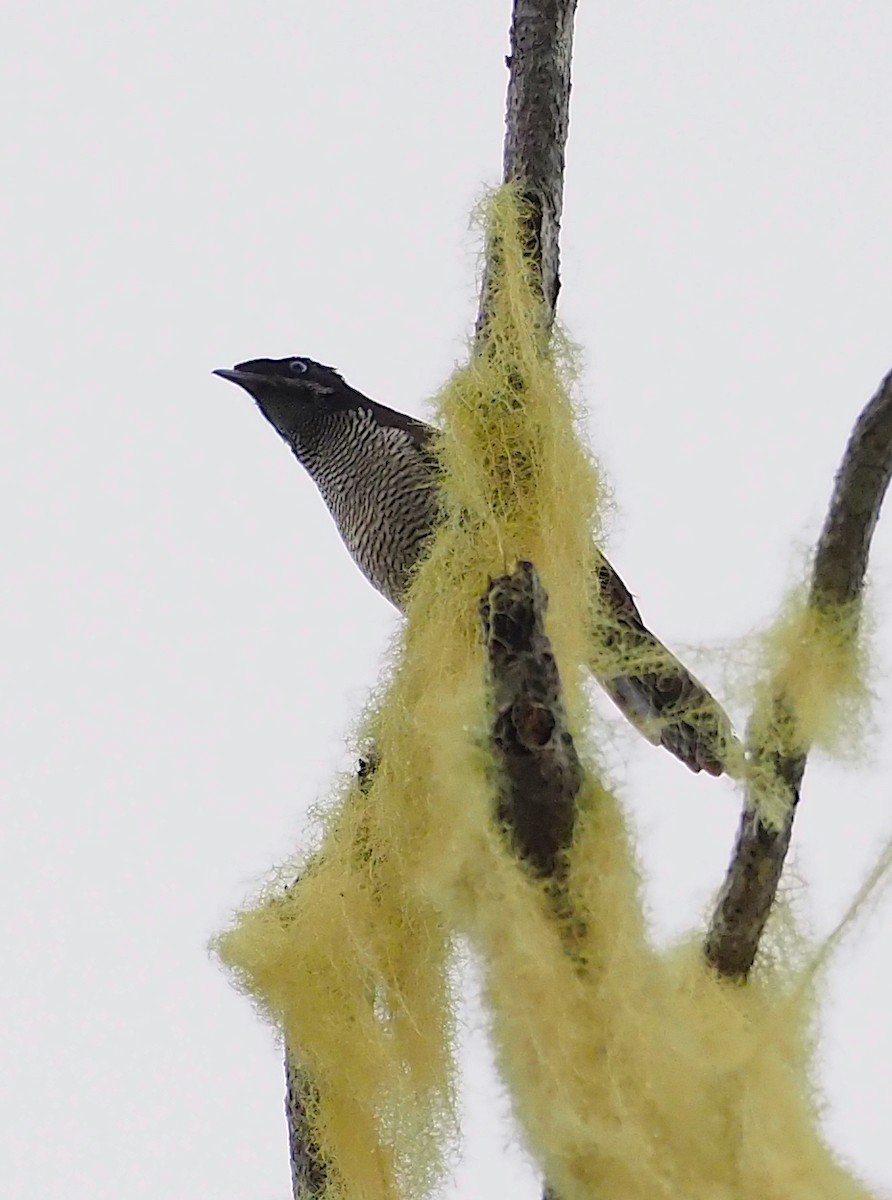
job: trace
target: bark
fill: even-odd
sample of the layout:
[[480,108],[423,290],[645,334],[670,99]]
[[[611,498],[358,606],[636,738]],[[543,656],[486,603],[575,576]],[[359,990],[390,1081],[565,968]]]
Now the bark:
[[[496,582],[482,602],[496,709],[493,749],[504,770],[500,811],[519,854],[541,873],[557,876],[575,824],[575,798],[582,774],[569,733],[564,729],[559,679],[541,621],[545,600],[533,565],[524,563],[510,577]],[[563,197],[564,155],[569,126],[570,73],[576,0],[513,0],[503,165],[503,182],[517,182],[530,208],[526,234],[527,251],[537,270],[543,298],[543,350],[554,319],[559,289],[559,239]],[[492,267],[499,247],[489,244],[476,326],[476,349],[485,349]],[[532,768],[529,781],[524,780],[524,764]],[[554,1200],[546,1184],[543,1196]]]
[[[542,612],[547,601],[532,564],[521,564],[513,575],[495,582],[481,602],[498,714],[494,734],[494,751],[506,782],[499,813],[520,856],[542,874],[554,872],[560,851],[569,844],[574,824],[573,800],[579,785],[579,766],[571,740],[561,760],[547,754],[561,702],[557,672],[542,625]],[[569,125],[570,71],[575,0],[514,0],[511,30],[502,181],[518,183],[530,210],[525,248],[542,287],[544,332],[553,324],[559,286],[559,239],[563,189],[564,154]],[[488,243],[476,329],[478,351],[485,350],[493,268],[499,253],[498,244]],[[534,779],[522,782],[523,765],[531,765]],[[537,753],[533,750],[537,738],[544,739]]]
[[868,562],[869,547],[892,472],[892,371],[883,380],[877,392],[858,418],[836,477],[832,498],[816,552],[810,601],[817,608],[849,603],[860,598]]
[[[761,936],[773,904],[790,841],[807,755],[794,737],[794,716],[784,695],[778,690],[765,717],[754,721],[748,734],[749,772],[744,806],[732,859],[713,914],[704,949],[707,961],[723,976],[743,982],[753,965]],[[857,420],[838,471],[828,513],[816,548],[808,604],[817,613],[827,613],[845,607],[851,610],[851,637],[857,636],[857,624],[872,535],[892,473],[892,371]],[[761,789],[780,787],[786,799],[786,814],[779,828],[771,828],[759,817]]]
[[327,1179],[327,1172],[311,1134],[307,1111],[315,1099],[315,1090],[310,1079],[288,1053],[286,1048],[285,1060],[286,1090],[285,1108],[288,1128],[293,1200],[309,1200],[324,1196]]
[[481,605],[483,634],[488,656],[493,704],[493,750],[499,773],[499,816],[517,853],[538,875],[558,880],[563,876],[565,853],[572,843],[576,814],[576,799],[584,775],[567,726],[557,666],[542,622],[548,599],[531,562],[520,562],[512,574],[493,580]]
[[[515,0],[510,33],[511,52],[506,61],[509,70],[503,162],[503,182],[517,182],[531,209],[526,238],[529,252],[538,267],[544,303],[543,325],[548,330],[554,318],[559,288],[559,239],[562,210],[565,149],[569,126],[570,73],[576,0]],[[478,346],[484,342],[489,304],[490,269],[485,269],[476,329]],[[490,245],[487,252],[488,265],[498,249]]]
[[[569,124],[570,67],[575,0],[515,0],[512,19],[503,175],[504,182],[517,181],[530,208],[526,246],[538,270],[544,301],[543,327],[547,332],[553,321],[559,286],[559,237],[563,189],[564,152]],[[497,583],[490,618],[493,634],[491,659],[500,680],[512,675],[519,687],[516,728],[509,714],[504,716],[502,757],[508,778],[519,784],[518,769],[560,707],[557,674],[536,606],[544,600],[534,570],[528,567],[529,577],[524,583]],[[579,768],[571,740],[547,767],[545,743],[534,754],[540,772],[535,788],[509,788],[505,794],[504,819],[510,827],[519,853],[539,871],[553,872],[572,832],[574,812],[568,795]],[[287,1104],[294,1199],[303,1200],[323,1195],[325,1177],[306,1127],[306,1105],[313,1087],[286,1052]],[[478,348],[485,343],[490,271],[485,265],[476,329]],[[559,786],[554,769],[560,761],[568,773]],[[491,264],[498,247],[487,246],[487,264]],[[526,636],[526,651],[517,650]]]
[[[288,1131],[293,1200],[323,1200],[328,1179],[328,1174],[317,1145],[312,1136],[308,1113],[316,1105],[317,1091],[311,1078],[291,1053],[286,1043],[284,1058],[286,1087],[285,1110]],[[359,760],[357,774],[360,790],[365,791],[369,787],[377,765],[377,760],[373,750],[367,757]],[[299,877],[291,885],[291,889],[299,886]]]

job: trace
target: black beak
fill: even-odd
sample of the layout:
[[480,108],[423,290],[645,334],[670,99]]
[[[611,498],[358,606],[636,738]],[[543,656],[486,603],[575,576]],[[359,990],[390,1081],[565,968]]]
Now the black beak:
[[244,382],[249,378],[248,373],[230,369],[217,369],[212,372],[215,375],[227,380],[244,385]]

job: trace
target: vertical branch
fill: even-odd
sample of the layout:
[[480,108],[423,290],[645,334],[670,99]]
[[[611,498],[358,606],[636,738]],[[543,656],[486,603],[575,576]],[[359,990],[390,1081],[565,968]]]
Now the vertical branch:
[[[293,1200],[323,1200],[328,1182],[328,1172],[312,1133],[309,1115],[315,1108],[318,1094],[312,1079],[289,1050],[286,1042],[284,1060],[286,1086],[285,1109],[288,1132]],[[358,762],[357,775],[360,790],[364,793],[368,790],[377,766],[376,755],[372,752]],[[297,888],[301,882],[297,878],[290,887]]]
[[[502,766],[501,812],[520,854],[559,888],[564,852],[572,838],[581,770],[570,735],[563,726],[560,684],[542,623],[546,598],[532,564],[523,563],[512,576],[495,582],[481,604],[495,695],[494,759]],[[544,304],[541,320],[543,352],[553,323],[560,285],[559,235],[563,201],[565,149],[569,126],[570,78],[575,0],[513,0],[502,181],[517,184],[527,206],[525,250],[536,275]],[[477,351],[485,350],[499,247],[491,241],[488,246],[475,331]],[[546,1184],[543,1200],[556,1200]]]
[[539,876],[550,879],[558,889],[563,876],[564,855],[572,843],[576,814],[576,800],[584,773],[567,727],[558,670],[542,621],[548,598],[531,563],[521,561],[512,574],[492,581],[481,607],[483,634],[488,656],[493,704],[493,750],[499,769],[499,817],[511,834],[516,854]]
[[[559,289],[559,239],[562,210],[565,149],[569,126],[570,73],[576,0],[515,0],[510,35],[511,53],[506,61],[509,69],[503,163],[503,183],[516,183],[530,208],[526,234],[527,251],[537,271],[545,306],[543,325],[549,329],[554,318]],[[492,273],[492,258],[498,249],[489,245],[476,327],[478,348],[485,340]]]
[[[503,175],[504,181],[517,183],[528,206],[526,250],[537,275],[544,300],[543,329],[551,329],[559,288],[559,236],[563,189],[564,152],[569,122],[570,68],[575,0],[515,0],[512,20]],[[579,784],[574,770],[552,797],[549,782],[544,777],[533,807],[524,806],[529,793],[518,789],[504,813],[526,854],[545,857],[540,867],[555,870],[559,855],[572,835],[573,813],[568,810]],[[294,1200],[323,1196],[327,1178],[309,1134],[306,1112],[313,1102],[312,1084],[286,1051],[287,1110]],[[540,588],[531,568],[527,618],[535,643],[525,663],[548,678],[549,649],[541,627]],[[489,244],[476,328],[478,349],[485,344],[495,246]],[[576,761],[572,743],[561,742],[562,761]],[[552,662],[554,702],[559,705],[559,686]],[[506,765],[519,744],[506,745]],[[490,649],[497,659],[501,651],[494,640]],[[501,620],[492,610],[493,625]]]
[[531,248],[538,247],[543,295],[553,316],[559,289],[559,236],[562,211],[565,147],[568,134],[573,28],[576,0],[516,0],[513,16],[503,167],[504,182],[518,181],[534,212],[534,224],[530,231]]
[[315,1100],[315,1090],[310,1079],[289,1054],[286,1047],[285,1062],[286,1088],[285,1108],[288,1128],[293,1200],[311,1200],[315,1197],[323,1197],[327,1182],[327,1172],[311,1133],[308,1112]]
[[[525,202],[524,249],[543,296],[542,328],[547,334],[553,322],[559,287],[559,238],[562,207],[565,151],[569,125],[570,74],[575,0],[514,0],[511,29],[502,180],[517,185]],[[507,663],[516,683],[521,662],[528,696],[535,675],[537,688],[546,680],[553,684],[554,702],[560,704],[559,681],[542,624],[545,595],[532,564],[524,564],[512,581],[502,581],[481,601],[485,631],[497,691]],[[549,873],[555,869],[557,851],[570,843],[575,816],[573,802],[579,783],[576,778],[567,807],[566,781],[546,772],[534,787],[516,787],[521,760],[517,755],[524,736],[512,727],[509,743],[502,744],[498,724],[494,734],[494,754],[506,773],[501,815],[509,826],[517,851],[541,872]],[[476,329],[477,351],[485,349],[501,248],[496,238],[488,242]],[[503,734],[508,729],[510,704],[500,716]],[[567,752],[576,759],[571,741]]]

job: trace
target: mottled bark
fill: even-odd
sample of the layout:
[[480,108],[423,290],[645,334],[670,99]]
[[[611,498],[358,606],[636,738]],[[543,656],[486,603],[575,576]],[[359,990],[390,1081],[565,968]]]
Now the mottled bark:
[[[519,855],[541,874],[552,874],[572,835],[580,769],[568,732],[561,726],[568,742],[555,757],[555,724],[561,704],[558,675],[541,621],[546,598],[532,564],[521,564],[513,575],[494,582],[481,603],[497,713],[494,731],[494,752],[506,781],[499,812]],[[570,70],[575,0],[515,0],[512,15],[502,181],[517,183],[529,207],[526,250],[541,285],[543,297],[543,330],[546,334],[553,322],[559,287],[559,237],[563,190],[564,153],[569,124]],[[498,244],[489,240],[476,327],[478,351],[485,350],[491,285],[500,251]]]
[[[498,581],[482,602],[495,695],[494,753],[503,766],[505,784],[499,809],[520,854],[543,874],[556,871],[572,835],[581,772],[571,738],[560,723],[563,719],[557,671],[542,626],[541,590],[532,564],[525,564],[507,581]],[[512,17],[502,181],[518,183],[530,210],[525,237],[528,254],[536,266],[543,298],[543,349],[554,320],[559,289],[559,239],[563,197],[564,155],[569,126],[570,73],[576,0],[515,0]],[[493,265],[499,252],[498,245],[488,244],[476,329],[476,350],[485,349]],[[534,764],[535,783],[524,784],[523,765]]]
[[315,1102],[315,1090],[308,1076],[286,1051],[285,1060],[286,1088],[285,1106],[288,1129],[293,1200],[312,1200],[323,1196],[327,1181],[327,1173],[311,1134],[308,1118],[308,1107]]
[[[503,163],[503,182],[517,182],[530,207],[525,240],[530,254],[538,266],[544,302],[543,325],[548,330],[554,318],[559,288],[559,238],[562,209],[565,148],[569,125],[570,73],[576,0],[515,0],[510,35],[511,53],[506,61],[509,69]],[[491,273],[489,265],[499,248],[489,245],[476,327],[478,346],[485,341]]]
[[576,815],[576,799],[584,774],[567,727],[557,666],[542,622],[548,599],[532,563],[520,562],[513,573],[491,581],[487,595],[481,603],[483,634],[488,656],[493,713],[492,744],[499,777],[498,813],[516,852],[541,877],[562,878],[566,852],[572,842]]
[[[705,945],[706,960],[723,976],[743,981],[751,969],[778,886],[790,840],[807,754],[795,736],[795,720],[787,699],[778,687],[767,712],[754,718],[747,737],[750,760],[745,801],[732,860],[718,898]],[[892,371],[857,420],[837,475],[826,520],[816,548],[808,604],[816,614],[847,610],[851,637],[855,637],[870,544],[892,472]],[[786,813],[778,828],[770,828],[760,817],[762,791],[767,788],[786,797]]]

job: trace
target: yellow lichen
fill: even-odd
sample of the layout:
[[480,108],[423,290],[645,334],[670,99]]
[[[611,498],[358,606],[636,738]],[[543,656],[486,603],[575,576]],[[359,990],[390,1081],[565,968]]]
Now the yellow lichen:
[[[560,667],[571,728],[585,755],[584,665],[589,659],[589,592],[600,491],[597,470],[578,439],[559,355],[543,352],[539,302],[519,238],[518,196],[503,188],[487,206],[488,234],[500,247],[486,347],[451,379],[441,395],[444,525],[412,588],[400,654],[389,687],[367,719],[364,745],[374,744],[378,767],[364,785],[352,780],[327,820],[321,847],[309,862],[295,863],[292,887],[273,886],[217,939],[220,956],[277,1026],[315,1087],[308,1117],[329,1174],[328,1200],[420,1200],[433,1194],[454,1135],[452,949],[456,937],[469,938],[481,957],[495,1045],[529,1147],[561,1200],[855,1200],[868,1194],[837,1162],[821,1138],[810,1079],[809,999],[800,965],[766,967],[744,987],[721,982],[705,967],[695,942],[664,955],[646,941],[636,862],[620,805],[589,768],[568,879],[576,918],[571,938],[538,882],[519,866],[494,827],[485,667],[477,610],[488,579],[525,558],[535,562],[550,599],[546,626]],[[799,706],[804,737],[817,737],[824,709],[807,698],[848,678],[844,657],[830,669],[805,668],[792,651],[784,681]]]

